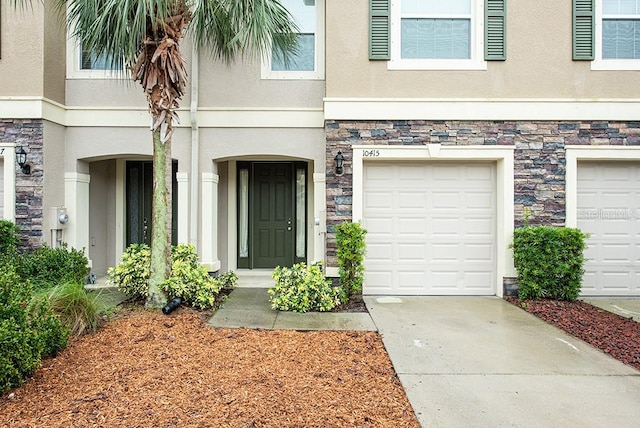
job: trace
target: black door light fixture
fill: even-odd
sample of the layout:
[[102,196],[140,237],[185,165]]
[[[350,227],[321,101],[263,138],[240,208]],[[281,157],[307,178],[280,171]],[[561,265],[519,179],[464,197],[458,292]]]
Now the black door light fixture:
[[335,171],[336,175],[339,175],[343,173],[343,169],[344,157],[341,151],[338,151],[338,152],[334,159],[335,161]]
[[31,171],[30,165],[28,164],[27,163],[27,154],[22,146],[21,146],[15,151],[16,157],[16,161],[18,165],[21,169],[22,173],[26,175],[29,175]]

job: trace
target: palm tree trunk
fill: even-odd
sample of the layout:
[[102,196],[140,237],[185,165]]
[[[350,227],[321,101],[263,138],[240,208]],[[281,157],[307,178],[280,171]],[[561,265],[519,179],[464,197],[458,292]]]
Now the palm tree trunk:
[[158,128],[153,131],[153,184],[151,258],[149,286],[149,293],[145,306],[149,308],[160,308],[167,304],[167,296],[160,288],[160,284],[170,276],[171,266],[171,253],[172,195],[172,178],[171,137],[165,142],[161,142],[161,130]]

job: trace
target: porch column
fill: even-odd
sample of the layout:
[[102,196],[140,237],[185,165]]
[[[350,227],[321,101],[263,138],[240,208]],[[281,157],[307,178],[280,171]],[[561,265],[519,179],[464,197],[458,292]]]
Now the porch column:
[[178,203],[177,214],[178,217],[177,222],[177,234],[178,232],[177,240],[178,244],[185,244],[189,242],[189,226],[190,222],[189,211],[189,182],[188,173],[184,172],[177,172],[176,177],[178,189],[178,195],[174,203]]
[[79,250],[84,248],[87,252],[89,248],[89,191],[90,175],[76,172],[67,172],[65,175],[65,205],[69,219],[63,234],[63,241],[67,243],[71,246]]
[[326,173],[313,173],[314,194],[313,221],[314,222],[313,233],[313,258],[312,263],[322,261],[326,268],[326,253],[325,249],[326,235]]
[[202,205],[202,234],[201,245],[202,251],[201,259],[202,263],[211,273],[219,270],[221,264],[218,255],[218,215],[217,211],[218,203],[218,191],[219,175],[215,173],[201,173]]

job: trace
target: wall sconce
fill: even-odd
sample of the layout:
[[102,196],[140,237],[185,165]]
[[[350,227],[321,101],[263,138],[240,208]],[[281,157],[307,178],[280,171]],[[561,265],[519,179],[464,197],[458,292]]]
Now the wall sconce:
[[335,162],[335,175],[339,175],[343,173],[343,169],[344,157],[341,151],[340,150],[334,158]]
[[23,148],[24,147],[20,147],[15,151],[16,157],[16,161],[19,167],[20,167],[23,174],[28,175],[30,174],[30,165],[26,163],[27,159],[27,154]]

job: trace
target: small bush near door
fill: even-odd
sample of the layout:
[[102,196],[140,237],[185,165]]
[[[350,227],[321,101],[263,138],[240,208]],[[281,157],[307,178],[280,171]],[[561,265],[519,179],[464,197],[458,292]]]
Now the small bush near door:
[[298,312],[319,311],[329,311],[339,304],[343,297],[342,289],[332,287],[331,281],[326,278],[320,266],[316,264],[308,266],[304,263],[299,263],[289,267],[276,267],[272,275],[276,285],[268,290],[272,308],[277,310]]
[[[191,244],[182,244],[172,247],[172,269],[171,276],[160,285],[170,298],[180,297],[184,304],[200,309],[210,309],[219,305],[221,299],[220,292],[223,288],[232,289],[237,281],[236,273],[230,271],[221,274],[216,278],[211,277],[206,268],[199,264],[196,248]],[[122,293],[135,300],[144,300],[147,296],[150,265],[150,247],[145,244],[131,244],[122,256],[119,265],[108,269],[109,283],[114,284]]]
[[343,289],[345,293],[345,302],[351,295],[361,293],[364,277],[364,256],[366,252],[365,240],[366,230],[362,228],[359,223],[343,222],[336,227],[337,252],[340,280],[340,285]]
[[517,273],[518,295],[519,299],[528,299],[549,298],[572,301],[578,298],[581,288],[583,275],[585,240],[588,236],[579,230],[574,228],[539,226],[525,226],[514,231],[514,240],[510,247],[514,253],[514,262]]

